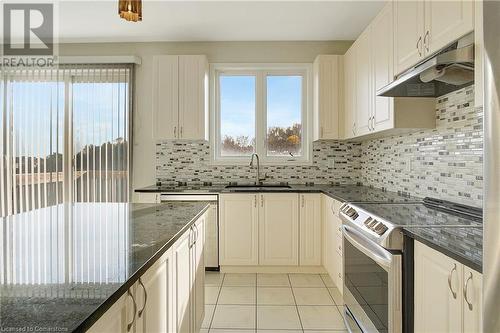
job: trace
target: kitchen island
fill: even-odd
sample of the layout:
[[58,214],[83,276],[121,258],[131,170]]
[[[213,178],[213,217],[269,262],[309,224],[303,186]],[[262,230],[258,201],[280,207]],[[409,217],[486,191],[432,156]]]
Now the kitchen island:
[[[129,293],[133,292],[140,278],[186,234],[191,248],[194,243],[194,227],[210,205],[204,202],[178,202],[159,204],[137,204],[115,203],[71,204],[59,205],[10,216],[0,219],[0,263],[2,267],[0,274],[0,330],[13,332],[24,331],[49,331],[53,332],[86,331],[114,304]],[[141,306],[142,299],[137,296],[133,299],[134,307]],[[135,326],[137,319],[134,312],[133,319]],[[146,298],[142,307],[146,308]]]

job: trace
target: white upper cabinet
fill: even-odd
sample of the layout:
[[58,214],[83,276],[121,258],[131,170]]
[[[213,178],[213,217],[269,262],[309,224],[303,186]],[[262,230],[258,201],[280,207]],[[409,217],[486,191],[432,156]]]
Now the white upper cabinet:
[[319,55],[315,60],[313,65],[314,85],[314,103],[313,140],[326,139],[338,139],[340,134],[339,117],[340,111],[343,106],[343,98],[342,94],[343,86],[343,57],[338,55]]
[[275,194],[259,194],[260,199],[259,216],[259,265],[279,265],[294,266],[298,265],[299,231],[298,204],[298,195],[295,193],[279,193]]
[[152,100],[153,114],[153,137],[155,140],[166,139],[176,139],[178,135],[178,124],[179,120],[178,105],[178,70],[179,56],[162,55],[160,56],[155,56],[153,60],[153,96]]
[[349,49],[344,56],[344,136],[345,140],[356,136],[356,66],[356,48],[354,44]]
[[425,54],[428,55],[434,53],[453,41],[474,30],[474,2],[470,0],[446,1],[425,0],[425,25],[424,40]]
[[153,136],[154,140],[169,139],[208,139],[208,61],[205,55],[160,55],[154,56],[153,65]]
[[359,136],[369,133],[371,130],[370,124],[371,120],[372,100],[373,93],[372,80],[372,53],[370,39],[370,29],[367,29],[358,39],[356,42],[356,99],[356,135]]
[[399,73],[409,68],[418,62],[423,57],[423,38],[422,33],[424,29],[424,4],[422,0],[414,1],[401,1],[393,0],[394,9],[394,60],[395,72]]
[[393,81],[393,18],[392,3],[388,2],[371,24],[371,44],[373,72],[373,101],[372,120],[371,125],[372,131],[379,131],[389,129],[394,126],[393,107],[393,98],[385,97],[378,97],[375,92]]
[[394,63],[396,75],[413,66],[426,57],[434,53],[444,47],[448,44],[474,30],[474,2],[469,0],[437,1],[433,0],[419,0],[415,1],[394,1],[394,53],[395,61]]

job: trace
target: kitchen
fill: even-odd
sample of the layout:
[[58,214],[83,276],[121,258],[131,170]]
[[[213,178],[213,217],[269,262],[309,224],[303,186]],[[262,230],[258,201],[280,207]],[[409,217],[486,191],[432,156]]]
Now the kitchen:
[[[6,62],[16,48],[5,47],[0,75],[2,158],[0,166],[1,249],[0,330],[8,331],[155,332],[500,332],[497,252],[499,247],[498,120],[497,68],[500,57],[494,29],[500,10],[496,1],[297,1],[293,2],[131,1],[94,1],[95,8],[82,1],[54,2],[56,45],[49,57],[57,55],[57,67],[24,68]],[[2,5],[4,19],[13,10],[27,10],[14,1]],[[43,7],[32,7],[43,15]]]

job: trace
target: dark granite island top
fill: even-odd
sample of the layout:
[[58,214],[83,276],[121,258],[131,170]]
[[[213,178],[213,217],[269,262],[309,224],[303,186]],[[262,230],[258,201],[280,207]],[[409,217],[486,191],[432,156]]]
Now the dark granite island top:
[[164,253],[170,248],[173,244],[208,208],[210,204],[203,202],[173,202],[161,204],[139,204],[105,203],[60,205],[37,210],[0,219],[0,318],[0,331],[50,331],[61,332],[86,330]]

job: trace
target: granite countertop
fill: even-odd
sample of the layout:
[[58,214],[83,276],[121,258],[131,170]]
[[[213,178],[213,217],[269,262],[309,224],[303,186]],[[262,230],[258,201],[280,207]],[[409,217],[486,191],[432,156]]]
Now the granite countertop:
[[2,267],[0,274],[0,331],[83,331],[89,328],[151,265],[165,253],[182,234],[210,205],[205,202],[172,202],[160,204],[140,204],[106,203],[58,205],[0,219],[1,229],[0,263]]
[[404,228],[403,233],[408,236],[429,246],[464,264],[477,271],[482,273],[482,261],[483,231],[483,227],[447,227],[428,228],[421,227],[409,228]]
[[152,186],[136,189],[135,192],[150,193],[157,193],[161,192],[166,193],[233,193],[265,192],[276,193],[299,192],[297,193],[323,193],[337,200],[344,202],[365,202],[369,201],[380,202],[419,202],[421,199],[417,197],[413,197],[372,187],[359,185],[340,185],[318,184],[311,185],[297,184],[286,184],[290,188],[274,188],[272,187],[262,188],[257,191],[243,188],[226,188],[227,184],[211,184],[187,185],[165,184],[167,185]]

